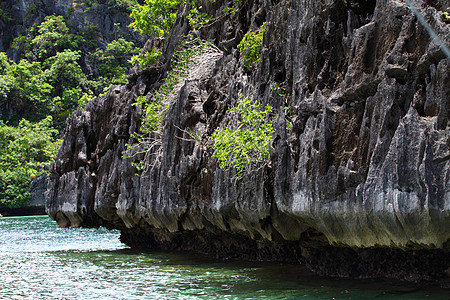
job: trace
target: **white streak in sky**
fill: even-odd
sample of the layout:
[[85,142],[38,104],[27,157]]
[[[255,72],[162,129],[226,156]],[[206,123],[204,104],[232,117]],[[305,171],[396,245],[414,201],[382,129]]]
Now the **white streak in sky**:
[[418,20],[425,28],[429,34],[433,39],[437,41],[445,55],[449,58],[450,58],[450,51],[443,40],[438,36],[432,28],[426,21],[423,16],[413,5],[409,0],[405,0],[406,3],[410,9],[416,16]]

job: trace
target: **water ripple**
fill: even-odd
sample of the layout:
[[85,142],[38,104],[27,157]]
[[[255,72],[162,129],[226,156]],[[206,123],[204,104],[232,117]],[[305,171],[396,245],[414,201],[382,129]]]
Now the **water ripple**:
[[211,260],[197,255],[154,252],[150,253],[137,252],[129,249],[118,240],[119,232],[102,229],[60,229],[48,217],[36,217],[32,218],[0,218],[0,299],[176,299],[333,299],[422,299],[428,297],[435,299],[447,299],[445,291],[425,289],[418,291],[416,287],[389,281],[358,281],[318,278],[301,266],[261,263],[229,262]]

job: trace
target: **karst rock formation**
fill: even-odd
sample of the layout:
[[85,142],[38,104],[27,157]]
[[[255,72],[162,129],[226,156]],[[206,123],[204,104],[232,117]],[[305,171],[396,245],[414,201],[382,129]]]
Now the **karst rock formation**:
[[[63,227],[103,227],[121,229],[121,240],[133,247],[194,250],[219,257],[287,261],[296,261],[321,274],[358,277],[385,276],[414,281],[427,280],[448,281],[450,270],[450,151],[449,147],[450,77],[450,60],[404,1],[386,0],[369,1],[337,0],[246,0],[236,14],[224,15],[223,9],[234,1],[205,2],[201,9],[216,19],[193,33],[216,44],[217,50],[198,58],[187,79],[177,86],[164,117],[159,146],[136,156],[127,155],[127,144],[137,143],[132,134],[140,129],[140,107],[133,104],[139,96],[150,96],[163,82],[180,39],[191,30],[186,18],[189,5],[183,5],[158,63],[145,68],[136,67],[131,70],[127,85],[114,87],[105,95],[89,103],[84,111],[74,112],[67,122],[63,144],[52,168],[46,196],[47,213]],[[234,125],[235,120],[227,111],[236,103],[241,94],[273,108],[274,133],[270,145],[270,161],[262,166],[248,166],[242,179],[237,180],[235,170],[221,170],[213,154],[211,137],[215,129]],[[443,42],[450,45],[450,25],[442,15],[450,6],[447,0],[412,1]],[[266,22],[260,61],[250,70],[243,67],[242,54],[235,48],[246,32],[258,30]],[[145,161],[145,168],[138,177],[131,162]],[[190,138],[187,128],[197,131],[201,137],[200,142]]]

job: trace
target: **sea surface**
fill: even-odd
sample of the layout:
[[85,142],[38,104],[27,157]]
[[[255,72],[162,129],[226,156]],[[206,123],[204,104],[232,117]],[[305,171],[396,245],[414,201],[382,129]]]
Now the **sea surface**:
[[58,228],[57,224],[46,216],[36,217],[0,217],[0,299],[449,299],[450,290],[429,287],[383,279],[371,280],[356,280],[318,277],[302,266],[271,263],[214,260],[200,255],[189,253],[143,252],[130,249],[119,241],[119,232],[102,229],[66,229]]

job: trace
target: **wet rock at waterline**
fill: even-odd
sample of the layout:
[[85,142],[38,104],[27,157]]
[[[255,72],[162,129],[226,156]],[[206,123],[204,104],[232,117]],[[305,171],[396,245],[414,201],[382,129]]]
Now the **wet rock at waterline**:
[[[193,249],[220,256],[301,261],[322,274],[359,277],[385,276],[417,281],[422,280],[448,281],[450,225],[449,157],[450,61],[402,1],[258,1],[247,2],[237,14],[224,17],[196,33],[212,40],[223,52],[198,58],[200,68],[178,86],[171,97],[158,146],[145,153],[128,158],[126,144],[136,143],[130,135],[139,128],[139,107],[132,106],[138,96],[149,95],[160,86],[178,40],[188,30],[183,9],[166,45],[159,66],[132,70],[127,86],[114,87],[105,95],[88,104],[85,111],[75,112],[67,122],[65,139],[52,170],[46,197],[47,213],[62,226],[108,227],[121,229],[123,240],[134,246],[174,249]],[[274,107],[274,132],[270,146],[271,160],[264,168],[250,168],[238,182],[234,170],[222,171],[213,155],[211,136],[215,129],[230,126],[235,122],[226,113],[241,94]],[[266,21],[261,59],[253,70],[245,70],[236,46],[247,31],[257,29]],[[446,43],[450,42],[450,25],[442,21],[443,2],[419,9]],[[226,1],[218,1],[205,7],[210,15],[220,15]],[[132,163],[143,159],[146,167],[138,177]],[[201,142],[193,140],[186,131],[188,127],[202,136]],[[284,107],[291,107],[287,118],[284,114]],[[401,271],[394,271],[401,259]],[[245,255],[246,250],[259,253]]]

